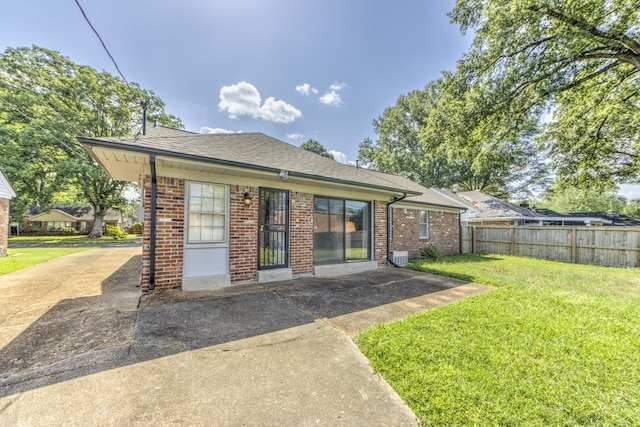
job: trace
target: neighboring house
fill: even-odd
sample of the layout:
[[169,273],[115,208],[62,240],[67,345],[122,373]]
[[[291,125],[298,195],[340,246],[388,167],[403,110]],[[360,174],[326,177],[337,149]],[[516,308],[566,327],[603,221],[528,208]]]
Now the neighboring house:
[[10,218],[9,204],[10,200],[16,196],[16,195],[5,175],[0,170],[0,256],[5,256],[7,253]]
[[636,227],[640,227],[640,220],[626,215],[613,212],[575,212],[573,213],[562,214],[564,215],[574,217],[596,217],[611,221],[611,224],[603,224],[606,225],[617,226]]
[[546,209],[536,209],[507,202],[486,194],[479,190],[471,191],[455,192],[445,189],[437,189],[436,192],[451,201],[455,201],[465,206],[466,210],[461,216],[460,220],[462,225],[493,225],[532,226],[584,226],[611,225],[612,221],[599,213],[589,214],[562,214]]
[[[94,216],[93,208],[86,206],[52,206],[47,208],[31,207],[24,213],[25,223],[23,229],[24,233],[33,235],[50,233],[72,228],[82,234],[86,234],[90,232],[93,226]],[[122,224],[122,215],[118,210],[109,209],[104,218],[104,224],[112,225],[120,227]]]
[[[342,164],[259,133],[213,134],[194,134],[182,131],[174,131],[164,136],[152,133],[138,138],[78,138],[81,144],[113,179],[139,182],[143,191],[144,224],[142,290],[181,288],[185,290],[208,289],[242,282],[280,280],[302,275],[329,275],[367,270],[386,264],[391,251],[415,251],[430,240],[449,253],[459,253],[459,219],[460,205],[406,179]],[[393,211],[393,224],[388,221],[387,211]]]

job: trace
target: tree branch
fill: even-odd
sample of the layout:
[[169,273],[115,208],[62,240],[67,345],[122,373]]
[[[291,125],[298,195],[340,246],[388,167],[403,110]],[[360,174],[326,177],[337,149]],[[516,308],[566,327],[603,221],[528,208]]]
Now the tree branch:
[[530,9],[535,12],[543,13],[572,26],[580,29],[600,38],[618,42],[630,50],[636,55],[640,55],[640,43],[625,34],[612,34],[604,31],[583,21],[573,17],[568,16],[560,11],[551,8],[547,6],[531,6]]

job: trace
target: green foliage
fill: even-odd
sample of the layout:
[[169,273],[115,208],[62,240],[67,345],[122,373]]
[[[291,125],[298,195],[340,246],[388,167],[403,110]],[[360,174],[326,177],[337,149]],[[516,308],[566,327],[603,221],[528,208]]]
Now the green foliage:
[[333,155],[327,151],[326,147],[317,141],[312,139],[309,139],[301,144],[300,147],[301,148],[331,159],[334,159]]
[[121,194],[125,184],[111,179],[99,169],[79,145],[75,136],[101,136],[130,135],[141,127],[141,101],[147,102],[149,120],[156,120],[160,123],[180,127],[180,120],[164,113],[164,103],[150,91],[141,89],[135,82],[128,87],[121,79],[106,72],[99,72],[89,67],[76,64],[57,52],[35,46],[30,48],[9,48],[0,54],[0,166],[14,187],[18,197],[12,201],[12,209],[18,217],[30,205],[46,206],[57,200],[91,204],[97,217],[103,216],[107,209],[121,205],[123,201]]
[[489,123],[480,123],[477,111],[482,107],[483,97],[479,94],[467,90],[467,83],[454,75],[446,74],[439,79],[428,84],[424,90],[416,90],[399,97],[395,105],[386,109],[373,123],[378,138],[375,142],[367,138],[360,146],[359,157],[367,166],[380,171],[402,175],[427,187],[451,187],[454,183],[466,190],[481,190],[497,196],[504,197],[531,187],[532,182],[540,182],[544,172],[531,137],[533,124],[530,120],[512,121],[504,117]]
[[637,368],[640,351],[640,292],[637,269],[621,269],[570,264],[524,258],[467,255],[442,258],[439,262],[415,261],[414,269],[499,287],[493,291],[438,308],[431,309],[400,322],[379,325],[356,337],[356,342],[376,370],[387,380],[414,412],[422,425],[524,425],[603,426],[636,425],[640,415],[640,372]]
[[640,199],[636,199],[629,201],[627,205],[622,211],[623,214],[635,218],[640,219]]
[[583,188],[569,187],[559,188],[556,186],[544,195],[542,203],[537,203],[536,206],[550,209],[561,213],[574,212],[603,212],[610,211],[620,213],[624,211],[626,204],[626,199],[618,195],[615,190],[611,190],[595,187]]
[[75,228],[71,227],[62,227],[61,230],[65,235],[78,235],[79,233]]
[[106,224],[105,227],[104,236],[109,236],[113,237],[114,240],[123,240],[127,238],[128,237],[128,233],[120,228],[120,227],[108,224]]
[[139,222],[133,222],[129,229],[129,233],[134,234],[141,235],[143,231],[143,223]]
[[472,31],[474,35],[472,47],[458,64],[457,77],[471,84],[468,92],[483,96],[476,112],[479,119],[473,130],[507,119],[513,122],[535,118],[540,124],[536,132],[538,140],[551,153],[552,165],[560,178],[576,183],[602,182],[607,183],[640,182],[640,90],[640,17],[637,0],[542,1],[538,0],[458,0],[450,15],[453,22],[459,24],[463,32]]
[[438,260],[442,255],[438,247],[434,244],[430,242],[431,243],[428,243],[422,248],[420,252],[423,258],[429,259],[432,260]]

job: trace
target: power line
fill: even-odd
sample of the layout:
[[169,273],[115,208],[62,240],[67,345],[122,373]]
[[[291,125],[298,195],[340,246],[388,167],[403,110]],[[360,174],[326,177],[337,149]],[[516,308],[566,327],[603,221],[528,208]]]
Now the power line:
[[[43,100],[39,98],[38,102],[48,107],[64,122],[76,131],[77,135],[83,135],[84,133],[75,125],[71,122],[65,118],[52,106]],[[35,95],[40,95],[31,88],[26,87],[21,85],[17,85],[12,82],[5,80],[3,83],[18,90],[27,91],[31,92]]]
[[[100,35],[96,29],[93,25],[82,7],[79,2],[79,0],[75,0],[76,4],[80,10],[84,18],[101,43],[105,51],[113,63],[117,71],[133,95],[134,100],[138,100],[144,111],[146,111],[147,105],[147,100],[143,99],[138,99],[138,97],[121,71],[116,61],[108,49],[105,43]],[[141,127],[137,133],[136,132],[135,139],[137,140],[141,134],[145,124],[144,122]]]
[[80,10],[84,18],[92,30],[98,38],[104,49],[112,61],[116,69],[126,84],[129,89],[133,91],[127,80],[121,71],[116,61],[112,55],[109,51],[105,43],[98,32],[92,24],[78,0],[74,0]]
[[84,153],[79,151],[75,151],[75,149],[71,147],[65,142],[61,140],[49,130],[43,127],[32,118],[26,114],[11,102],[0,96],[0,100],[13,109],[21,115],[31,123],[37,127],[45,133],[50,135],[58,142],[67,149],[70,154],[78,156],[82,156]]

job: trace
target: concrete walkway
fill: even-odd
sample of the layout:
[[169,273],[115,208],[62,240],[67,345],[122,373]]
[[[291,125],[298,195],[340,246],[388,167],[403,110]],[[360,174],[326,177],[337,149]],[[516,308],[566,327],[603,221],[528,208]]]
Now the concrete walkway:
[[374,372],[348,336],[377,321],[388,321],[490,289],[482,286],[404,270],[388,269],[339,278],[302,278],[286,282],[236,286],[212,292],[165,292],[143,297],[138,308],[140,248],[110,248],[83,252],[0,277],[2,347],[0,351],[0,425],[119,425],[288,426],[399,426],[416,424],[414,415],[382,378]]

